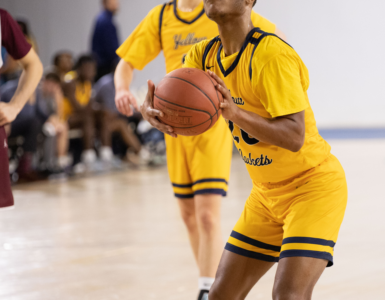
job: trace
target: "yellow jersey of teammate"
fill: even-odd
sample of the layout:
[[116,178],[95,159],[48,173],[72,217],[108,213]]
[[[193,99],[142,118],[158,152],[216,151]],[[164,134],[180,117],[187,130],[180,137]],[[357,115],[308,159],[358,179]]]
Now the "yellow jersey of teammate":
[[[218,27],[213,21],[209,20],[204,11],[203,1],[191,12],[183,12],[178,9],[176,0],[154,7],[117,51],[118,55],[136,69],[141,70],[163,50],[167,73],[182,67],[185,56],[192,46],[201,41],[211,39],[218,35]],[[230,173],[232,150],[231,136],[223,119],[220,119],[215,126],[203,134],[195,137],[188,137],[180,136],[176,139],[166,135],[168,169],[175,196],[180,199],[191,198],[199,194],[213,194],[226,195]],[[251,17],[254,25],[274,34],[276,30],[276,25],[254,12]]]
[[[177,1],[175,0],[168,3],[154,7],[117,51],[117,54],[136,69],[141,70],[150,62],[157,57],[159,53],[163,50],[165,58],[167,73],[182,67],[184,57],[193,45],[201,41],[213,38],[218,35],[218,29],[216,23],[208,19],[203,7],[203,2],[199,5],[191,12],[182,12],[177,7]],[[255,12],[252,12],[252,18],[253,24],[268,32],[274,33],[276,29],[275,25]]]
[[288,150],[264,143],[259,141],[230,121],[228,123],[236,145],[254,182],[278,182],[292,177],[316,166],[326,159],[330,152],[330,147],[318,132],[313,112],[310,106],[307,92],[309,85],[308,70],[301,59],[292,47],[273,34],[255,28],[248,35],[241,50],[235,54],[225,57],[220,38],[215,38],[210,41],[203,41],[193,47],[187,56],[184,67],[199,68],[206,71],[207,67],[222,78],[231,92],[234,102],[242,109],[253,112],[265,118],[273,118],[305,111],[305,119],[306,133],[305,142],[300,151],[295,153]]

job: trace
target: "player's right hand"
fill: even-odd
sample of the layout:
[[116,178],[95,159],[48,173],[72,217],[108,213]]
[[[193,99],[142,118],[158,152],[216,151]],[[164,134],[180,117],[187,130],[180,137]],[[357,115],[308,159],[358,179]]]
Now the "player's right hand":
[[153,103],[154,94],[155,90],[155,86],[153,82],[150,80],[148,80],[148,92],[146,96],[146,98],[143,104],[140,108],[140,110],[142,114],[144,119],[148,121],[153,127],[164,133],[176,138],[178,134],[174,133],[174,132],[172,127],[161,122],[156,118],[159,117],[163,117],[164,113],[154,108]]
[[120,113],[126,116],[133,116],[133,112],[132,105],[138,112],[139,110],[136,98],[133,95],[129,90],[117,90],[116,93],[115,99],[115,103],[117,108]]

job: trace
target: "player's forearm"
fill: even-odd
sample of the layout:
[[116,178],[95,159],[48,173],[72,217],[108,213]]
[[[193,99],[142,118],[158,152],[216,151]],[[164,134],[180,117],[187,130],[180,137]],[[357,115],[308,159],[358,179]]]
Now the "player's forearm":
[[24,106],[35,90],[42,76],[43,72],[43,67],[41,62],[37,55],[32,48],[29,53],[23,58],[20,61],[24,69],[20,78],[19,82],[18,87],[13,97],[10,102],[20,111]]
[[123,90],[128,91],[133,78],[133,72],[134,70],[132,66],[128,63],[122,59],[121,59],[116,69],[114,77],[115,87],[117,92]]
[[264,118],[254,113],[239,108],[232,121],[250,135],[262,142],[273,145],[295,152],[299,151],[303,146],[305,135],[305,128],[302,120],[304,117],[304,111],[297,114],[273,119]]

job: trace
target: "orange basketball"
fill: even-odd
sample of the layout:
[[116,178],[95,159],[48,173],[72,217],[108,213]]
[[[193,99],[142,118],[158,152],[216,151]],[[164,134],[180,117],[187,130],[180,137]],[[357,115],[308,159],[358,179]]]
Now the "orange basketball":
[[154,107],[164,113],[164,117],[158,119],[162,122],[173,127],[175,133],[186,136],[193,136],[201,134],[211,128],[216,122],[221,114],[220,103],[223,99],[221,93],[217,91],[216,87],[217,83],[207,74],[202,70],[190,68],[183,68],[174,71],[165,76],[158,85],[155,91],[154,100]]

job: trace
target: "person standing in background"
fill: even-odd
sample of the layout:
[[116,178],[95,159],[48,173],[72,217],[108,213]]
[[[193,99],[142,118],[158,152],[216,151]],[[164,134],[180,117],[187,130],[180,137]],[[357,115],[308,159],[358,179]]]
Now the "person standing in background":
[[[16,117],[35,90],[40,80],[43,73],[43,66],[38,56],[31,46],[26,40],[21,31],[19,26],[6,10],[0,9],[0,46],[4,46],[10,56],[19,61],[22,66],[23,71],[18,84],[17,90],[9,103],[0,102],[0,208],[11,207],[14,203],[11,188],[9,176],[8,147],[4,126],[12,122]],[[0,59],[0,68],[3,63]]]
[[116,26],[114,22],[113,18],[119,9],[119,0],[102,0],[104,10],[97,17],[92,37],[92,53],[94,54],[97,61],[97,72],[96,81],[106,74],[110,73],[112,67],[114,62],[118,60],[118,56],[115,52],[119,46],[119,42],[117,30]]

